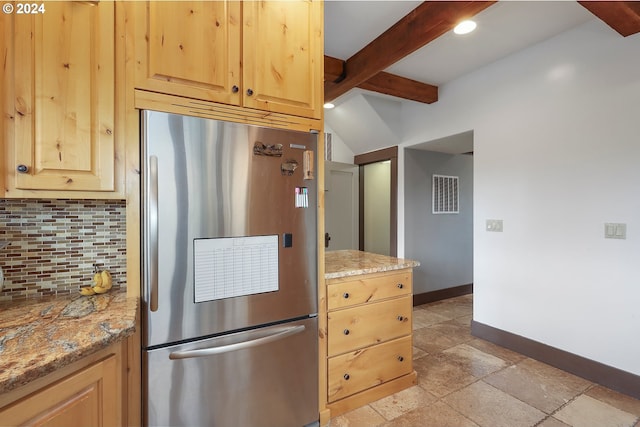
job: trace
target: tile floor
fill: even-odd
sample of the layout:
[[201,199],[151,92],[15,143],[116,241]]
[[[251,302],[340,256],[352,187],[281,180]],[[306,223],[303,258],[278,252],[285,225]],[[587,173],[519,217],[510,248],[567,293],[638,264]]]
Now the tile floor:
[[551,427],[640,427],[640,400],[629,397],[470,335],[470,322],[472,318],[472,295],[467,295],[420,306],[414,308],[414,366],[418,374],[418,385],[332,419],[329,427],[523,427],[528,426]]

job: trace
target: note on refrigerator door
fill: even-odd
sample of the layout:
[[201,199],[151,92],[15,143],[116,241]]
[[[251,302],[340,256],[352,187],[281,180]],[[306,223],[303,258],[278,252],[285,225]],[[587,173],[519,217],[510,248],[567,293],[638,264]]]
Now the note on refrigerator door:
[[267,292],[277,291],[279,286],[278,235],[242,237],[194,239],[194,294],[196,303]]

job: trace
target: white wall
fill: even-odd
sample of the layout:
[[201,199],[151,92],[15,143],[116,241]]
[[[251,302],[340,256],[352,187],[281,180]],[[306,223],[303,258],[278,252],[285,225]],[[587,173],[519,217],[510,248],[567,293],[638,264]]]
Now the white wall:
[[325,125],[324,132],[331,134],[331,161],[344,163],[353,164],[354,160],[354,154],[351,150],[334,130],[330,126]]
[[[474,133],[474,320],[632,373],[640,375],[640,33],[625,39],[596,19],[575,29],[491,65],[441,88],[439,102],[429,105],[412,104],[403,110],[406,146],[473,129]],[[604,222],[627,222],[627,240],[604,240]],[[504,233],[485,232],[485,219],[504,219]]]

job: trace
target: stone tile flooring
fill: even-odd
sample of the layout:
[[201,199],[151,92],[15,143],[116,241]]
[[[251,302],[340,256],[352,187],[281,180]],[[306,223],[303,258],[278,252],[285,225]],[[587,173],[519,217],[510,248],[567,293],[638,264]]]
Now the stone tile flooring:
[[480,339],[474,338],[470,333],[470,323],[472,316],[472,295],[468,295],[414,307],[414,366],[418,374],[418,385],[332,419],[329,427],[523,427],[527,426],[552,427],[640,427],[640,401]]

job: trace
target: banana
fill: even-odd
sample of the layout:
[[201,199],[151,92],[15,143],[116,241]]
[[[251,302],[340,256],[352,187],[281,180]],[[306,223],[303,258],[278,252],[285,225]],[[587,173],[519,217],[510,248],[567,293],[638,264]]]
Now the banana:
[[94,289],[90,286],[82,286],[80,289],[80,293],[83,295],[91,295],[95,294],[95,293]]
[[112,285],[112,277],[109,271],[104,269],[101,273],[101,285],[99,286],[103,287],[108,290],[111,289]]
[[99,270],[97,265],[95,263],[94,265],[93,286],[88,286],[82,287],[80,291],[83,295],[103,294],[112,288],[112,276],[108,270]]
[[94,286],[102,286],[102,276],[100,271],[96,271],[93,277]]

